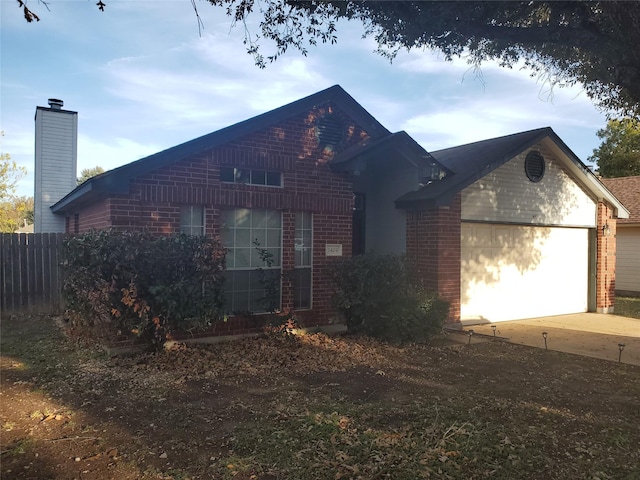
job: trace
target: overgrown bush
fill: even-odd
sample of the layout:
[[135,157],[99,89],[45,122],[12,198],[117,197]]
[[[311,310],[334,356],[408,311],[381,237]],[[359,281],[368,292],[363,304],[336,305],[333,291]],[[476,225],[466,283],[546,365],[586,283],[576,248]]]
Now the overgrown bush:
[[359,332],[390,341],[414,341],[423,340],[440,331],[449,311],[448,303],[422,287],[402,256],[386,255],[368,253],[366,254],[339,260],[330,266],[330,274],[334,291],[333,300],[334,307],[343,315],[349,332]]
[[63,291],[69,317],[76,327],[93,327],[104,335],[133,334],[157,348],[162,345],[171,332],[184,331],[205,327],[222,317],[222,289],[225,251],[217,241],[206,237],[182,235],[158,236],[143,232],[94,231],[89,233],[66,238],[63,253],[65,276]]

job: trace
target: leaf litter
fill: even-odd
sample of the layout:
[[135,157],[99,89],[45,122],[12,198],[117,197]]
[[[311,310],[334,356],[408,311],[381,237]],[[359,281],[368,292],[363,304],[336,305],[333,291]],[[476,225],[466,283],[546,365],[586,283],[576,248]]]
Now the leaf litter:
[[[318,334],[291,338],[273,335],[214,345],[189,344],[158,353],[109,358],[85,346],[72,346],[55,331],[40,320],[35,325],[27,321],[19,326],[3,324],[2,478],[230,478],[245,479],[406,478],[640,478],[639,432],[633,427],[640,422],[640,376],[636,367],[495,342],[466,346],[390,345],[362,337],[334,337]],[[23,338],[39,331],[41,340],[25,350]]]

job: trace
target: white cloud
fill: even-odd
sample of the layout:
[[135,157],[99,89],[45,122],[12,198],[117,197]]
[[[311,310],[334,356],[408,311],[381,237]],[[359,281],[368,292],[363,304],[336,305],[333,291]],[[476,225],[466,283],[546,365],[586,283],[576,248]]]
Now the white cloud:
[[99,166],[107,170],[109,170],[160,151],[162,148],[155,144],[142,144],[126,138],[109,138],[108,141],[96,140],[86,135],[78,134],[78,163],[77,167],[78,173],[84,169]]

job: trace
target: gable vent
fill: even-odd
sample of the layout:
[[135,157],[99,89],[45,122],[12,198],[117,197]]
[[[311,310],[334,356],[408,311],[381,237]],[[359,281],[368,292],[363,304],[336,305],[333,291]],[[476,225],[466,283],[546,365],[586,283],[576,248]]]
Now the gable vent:
[[532,151],[527,154],[525,161],[525,172],[529,180],[533,182],[539,182],[543,178],[545,171],[545,161],[543,156],[537,151]]
[[317,122],[315,126],[315,133],[318,143],[321,148],[329,147],[333,149],[343,141],[343,135],[344,131],[342,122],[333,115],[330,114],[322,117]]

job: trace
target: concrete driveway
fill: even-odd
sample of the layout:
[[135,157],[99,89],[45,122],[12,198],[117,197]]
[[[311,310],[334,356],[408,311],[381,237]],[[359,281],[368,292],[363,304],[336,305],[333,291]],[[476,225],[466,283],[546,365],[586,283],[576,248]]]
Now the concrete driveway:
[[620,358],[623,363],[640,365],[640,320],[608,314],[582,313],[540,318],[464,326],[465,331],[474,330],[474,334],[478,333],[490,337],[494,335],[492,324],[495,328],[495,336],[513,343],[545,348],[543,332],[547,332],[547,349],[604,359],[617,362],[620,354],[619,344],[625,344]]

